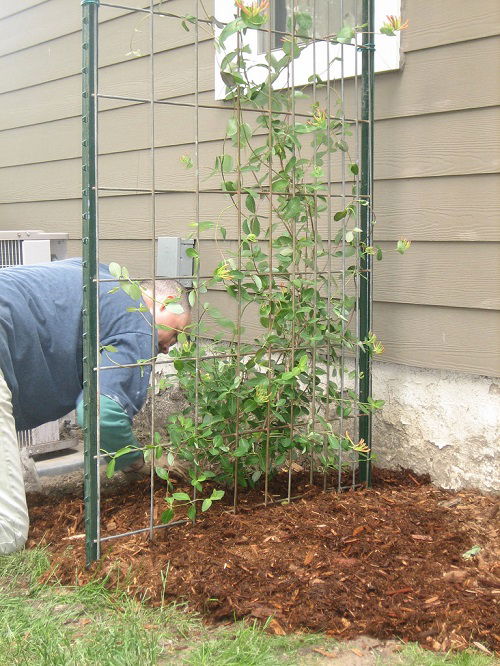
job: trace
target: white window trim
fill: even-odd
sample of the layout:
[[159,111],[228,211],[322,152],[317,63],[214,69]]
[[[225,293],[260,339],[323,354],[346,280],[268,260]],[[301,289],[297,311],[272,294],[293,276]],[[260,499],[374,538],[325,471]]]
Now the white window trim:
[[[354,44],[349,45],[331,44],[328,48],[326,42],[317,42],[306,47],[293,65],[278,78],[273,87],[278,89],[290,86],[307,86],[308,79],[313,73],[313,61],[316,60],[316,72],[325,81],[329,75],[330,80],[340,79],[343,73],[344,78],[354,77],[356,73],[361,74],[361,53]],[[375,37],[375,72],[398,70],[401,64],[400,51],[400,32],[393,37],[377,33]],[[385,23],[388,15],[400,16],[401,0],[375,0],[374,23],[376,32]],[[220,76],[220,63],[226,53],[236,49],[237,37],[233,35],[225,41],[226,52],[215,53],[215,100],[225,99],[226,87]],[[244,38],[244,44],[250,47],[251,53],[245,55],[249,64],[265,64],[265,54],[257,54],[258,46],[258,31],[249,29]],[[224,24],[234,20],[236,7],[232,0],[214,0],[215,18]],[[255,67],[250,70],[252,83],[262,83],[268,75],[263,67]],[[277,49],[272,52],[279,59],[283,54],[282,49]],[[341,62],[332,59],[343,57],[343,72]],[[216,29],[216,38],[222,30]]]

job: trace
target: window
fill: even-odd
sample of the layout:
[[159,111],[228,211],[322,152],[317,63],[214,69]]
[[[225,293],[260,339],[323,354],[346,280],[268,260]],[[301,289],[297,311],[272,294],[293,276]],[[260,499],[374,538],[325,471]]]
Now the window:
[[[272,32],[270,36],[273,55],[279,59],[281,46],[284,35],[279,33],[291,32],[290,19],[293,10],[297,13],[305,13],[314,18],[314,36],[317,41],[303,50],[299,58],[295,61],[292,72],[285,72],[274,84],[277,89],[290,85],[300,86],[307,85],[309,77],[314,73],[318,74],[323,80],[343,77],[351,77],[361,72],[361,54],[356,48],[355,39],[349,44],[344,45],[333,43],[327,44],[326,37],[361,24],[361,0],[275,0],[271,0],[271,6],[269,10]],[[265,57],[269,47],[269,35],[266,22],[262,30],[248,30],[244,38],[244,46],[249,47],[250,51],[245,57],[253,64],[253,82],[257,83],[265,80],[267,75],[265,69]],[[400,69],[400,37],[397,33],[392,37],[381,34],[375,34],[375,71],[379,72]],[[376,30],[386,22],[387,15],[400,16],[400,0],[375,0],[375,22]],[[214,0],[215,17],[219,22],[227,23],[234,19],[236,7],[232,0]],[[223,99],[225,95],[225,86],[219,74],[221,58],[225,55],[216,53],[215,82],[215,99]],[[228,51],[236,48],[236,36],[232,36],[226,43]],[[296,26],[296,34],[300,36],[300,27]],[[362,38],[358,35],[358,45]],[[251,0],[245,0],[248,5]]]

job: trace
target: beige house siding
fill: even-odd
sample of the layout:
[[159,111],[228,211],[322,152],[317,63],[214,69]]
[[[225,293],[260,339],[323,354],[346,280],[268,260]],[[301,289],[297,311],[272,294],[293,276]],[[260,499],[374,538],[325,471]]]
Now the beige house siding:
[[[500,276],[499,171],[500,82],[493,74],[500,63],[500,11],[496,0],[472,3],[467,0],[405,0],[402,13],[411,23],[402,40],[403,66],[399,71],[376,75],[375,205],[377,216],[376,237],[385,251],[385,260],[375,266],[375,329],[386,346],[386,360],[423,367],[450,369],[485,375],[500,375]],[[0,4],[0,229],[67,231],[70,235],[69,254],[80,254],[80,70],[81,64],[80,3],[76,0],[3,0]],[[151,175],[148,107],[117,101],[103,101],[100,114],[101,184],[149,188]],[[148,19],[102,7],[100,40],[101,90],[112,95],[149,96],[149,58],[126,55],[133,49],[148,54]],[[151,263],[151,203],[148,195],[104,196],[101,203],[101,260],[118,260],[141,276],[149,274]],[[193,35],[181,29],[174,18],[159,22],[156,37],[156,86],[158,99],[192,99],[195,84]],[[190,109],[163,106],[156,109],[157,186],[179,190],[193,186],[193,173],[184,169],[178,156],[192,152],[194,116]],[[193,196],[180,192],[158,196],[156,235],[185,235],[193,218]],[[206,173],[220,149],[228,111],[204,110],[200,112],[200,156]],[[213,103],[213,46],[207,34],[199,46],[199,99]],[[202,219],[217,216],[224,207],[224,196],[212,195],[200,198]],[[413,240],[411,251],[402,258],[391,250],[400,236]],[[215,264],[215,247],[208,239],[201,248],[206,270]],[[168,12],[191,13],[192,1],[169,0]],[[235,238],[235,220],[224,220],[230,240]],[[230,308],[222,293],[213,293],[213,301]],[[348,105],[352,98],[352,84],[345,87]],[[121,4],[139,5],[141,0],[122,0]]]

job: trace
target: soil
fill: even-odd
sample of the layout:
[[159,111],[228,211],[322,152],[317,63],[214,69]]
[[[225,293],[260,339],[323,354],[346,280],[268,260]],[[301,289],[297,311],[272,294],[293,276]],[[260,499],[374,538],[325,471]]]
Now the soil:
[[[174,600],[187,602],[188,608],[202,613],[208,621],[217,622],[247,617],[264,621],[272,615],[269,629],[278,634],[300,631],[322,632],[342,640],[364,635],[380,639],[397,638],[421,643],[426,649],[445,650],[476,646],[483,650],[500,651],[500,499],[470,491],[452,492],[441,490],[410,473],[375,470],[373,487],[340,494],[322,492],[302,478],[295,487],[304,497],[290,504],[277,503],[267,507],[259,506],[263,496],[255,490],[242,496],[237,514],[229,512],[229,504],[218,503],[195,523],[157,530],[152,543],[144,533],[102,543],[102,559],[88,570],[84,568],[83,503],[81,496],[30,495],[31,532],[28,545],[47,543],[54,563],[46,579],[81,585],[94,577],[106,576],[109,587],[118,584],[154,605]],[[116,534],[148,525],[149,481],[144,479],[126,487],[111,487],[101,501],[102,535]],[[155,495],[155,515],[159,515],[164,508],[165,487],[158,486]],[[481,551],[466,559],[462,555],[477,545]],[[286,479],[278,479],[272,489],[277,492]],[[183,490],[183,481],[178,481],[177,490]]]

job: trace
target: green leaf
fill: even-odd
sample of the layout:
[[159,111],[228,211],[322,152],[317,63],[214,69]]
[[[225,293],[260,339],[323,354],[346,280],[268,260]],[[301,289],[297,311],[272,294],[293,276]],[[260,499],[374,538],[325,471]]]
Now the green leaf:
[[389,25],[384,25],[380,27],[380,32],[388,36],[395,36],[396,34],[393,28]]
[[355,175],[358,175],[359,172],[359,168],[358,164],[354,163],[352,163],[349,168],[350,168],[351,173]]
[[302,200],[298,197],[292,197],[287,203],[282,212],[283,219],[289,219],[294,218],[298,216],[302,209]]
[[120,278],[121,276],[122,271],[121,267],[118,263],[114,262],[111,262],[108,267],[108,269],[110,273],[113,277]]
[[115,470],[116,460],[115,458],[112,458],[108,463],[106,467],[106,474],[107,478],[111,478],[114,474]]
[[126,309],[128,313],[129,312],[148,312],[149,310],[146,306],[142,305],[138,307],[129,307]]
[[190,223],[190,226],[197,228],[200,232],[202,232],[212,228],[214,228],[215,224],[213,221],[208,220],[206,221],[194,222]]
[[237,19],[227,24],[222,31],[218,38],[219,43],[223,44],[229,37],[245,27],[245,23],[241,18],[237,18]]
[[281,380],[282,378],[285,382],[297,376],[301,372],[300,368],[296,367],[290,371],[284,372],[281,376]]
[[260,232],[261,229],[259,220],[257,217],[253,217],[250,222],[250,230],[255,236],[259,236]]
[[311,14],[304,12],[296,12],[294,17],[297,25],[298,31],[302,36],[310,36],[310,32],[313,24],[313,20]]
[[317,166],[313,168],[312,173],[313,178],[318,179],[320,179],[324,177],[324,173],[323,169],[319,166]]
[[252,195],[248,194],[245,200],[245,204],[247,209],[252,213],[255,213],[256,211],[255,199]]
[[284,38],[282,45],[283,50],[286,55],[292,58],[297,58],[300,54],[300,49],[297,43],[297,39],[288,38]]
[[240,128],[240,146],[243,146],[248,144],[252,136],[252,130],[251,126],[247,123],[243,123]]
[[286,174],[288,174],[292,171],[295,166],[297,162],[297,158],[294,156],[293,155],[286,165],[284,170]]
[[220,155],[216,157],[215,164],[215,169],[223,173],[233,172],[233,159],[231,155],[225,154],[224,155]]
[[409,249],[411,245],[411,241],[404,239],[402,239],[397,241],[396,249],[398,253],[403,254]]
[[167,509],[161,514],[160,518],[160,522],[163,524],[168,524],[173,519],[174,515],[174,510],[172,509]]
[[252,275],[252,278],[259,292],[260,291],[262,290],[262,282],[261,278],[257,275]]
[[236,333],[237,327],[233,320],[226,317],[216,308],[209,304],[205,304],[205,309],[210,316],[221,326],[225,328],[229,329]]
[[191,499],[189,495],[187,493],[183,492],[176,492],[172,494],[172,496],[174,500],[183,501],[190,501]]
[[221,500],[225,493],[223,490],[213,490],[212,494],[210,498],[212,501]]
[[194,521],[195,520],[197,511],[196,508],[195,504],[193,504],[188,508],[187,513],[187,517],[192,521]]
[[188,257],[197,258],[199,257],[198,251],[194,248],[189,248],[186,250],[186,254]]
[[481,551],[481,547],[479,546],[475,546],[470,549],[464,553],[462,554],[462,558],[465,559],[470,559],[476,555]]
[[142,291],[138,283],[134,282],[126,282],[120,284],[122,290],[130,296],[134,300],[140,300],[142,296]]
[[203,500],[203,501],[201,509],[203,513],[204,512],[207,511],[212,505],[212,500],[209,498],[207,498]]
[[170,467],[171,466],[174,464],[175,460],[175,458],[172,452],[169,452],[167,455],[167,463]]
[[348,25],[344,25],[338,33],[337,36],[337,42],[342,43],[350,43],[355,35],[355,30],[352,26]]
[[289,184],[289,180],[278,179],[272,182],[272,192],[285,192],[288,188]]
[[315,132],[318,128],[313,125],[309,125],[302,123],[296,123],[294,126],[294,131],[299,134],[303,134]]
[[161,467],[157,466],[156,465],[155,470],[155,471],[158,477],[164,480],[168,481],[169,479],[169,475],[168,471]]
[[114,455],[115,458],[121,457],[130,453],[135,450],[135,448],[131,446],[125,446],[127,447],[123,447],[117,451]]
[[181,155],[179,159],[186,169],[192,169],[194,165],[193,162],[192,158],[188,155]]
[[232,137],[236,135],[238,130],[238,124],[236,118],[233,117],[229,119],[226,131],[227,136],[231,138]]
[[241,17],[243,21],[248,27],[255,28],[259,27],[265,23],[267,19],[267,15],[259,13],[255,15],[248,15],[243,13]]
[[184,309],[182,305],[179,303],[169,303],[165,305],[165,309],[167,312],[171,312],[173,314],[179,315],[184,313]]
[[104,345],[100,348],[108,352],[117,352],[118,350],[115,346],[110,344],[111,345]]
[[239,83],[240,84],[244,84],[245,82],[243,78],[238,74],[236,72],[220,71],[220,75],[223,81],[228,87],[232,87]]
[[337,211],[339,212],[335,213],[334,218],[335,221],[338,221],[346,217],[347,213],[347,210],[343,210],[341,211]]

